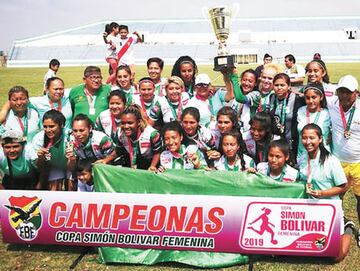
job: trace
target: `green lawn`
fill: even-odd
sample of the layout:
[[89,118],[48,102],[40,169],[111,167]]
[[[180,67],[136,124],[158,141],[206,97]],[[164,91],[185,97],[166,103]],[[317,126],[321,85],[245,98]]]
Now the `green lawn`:
[[[0,270],[15,270],[19,271],[28,270],[68,270],[72,263],[80,255],[82,248],[76,247],[54,246],[39,246],[12,245],[0,243]],[[351,249],[347,258],[341,264],[334,264],[330,259],[324,258],[296,257],[274,257],[266,256],[258,258],[254,265],[254,270],[282,270],[286,271],[293,270],[310,270],[333,271],[356,270],[360,267],[360,251],[357,247],[354,240],[352,240]],[[42,91],[42,83],[43,77],[47,69],[43,68],[0,68],[0,106],[7,100],[7,92],[12,86],[19,85],[25,86],[29,91],[31,96],[41,95]],[[102,265],[98,263],[96,251],[91,251],[80,262],[75,269],[80,271],[89,270],[142,270],[146,271],[169,270],[178,270],[182,271],[189,270],[198,270],[191,267],[174,263],[169,263],[152,266],[132,265]],[[332,82],[336,82],[342,75],[351,74],[360,79],[360,63],[337,63],[335,64],[328,64],[329,73]],[[61,67],[59,71],[58,76],[64,79],[66,87],[71,87],[82,82],[82,72],[85,67]],[[347,193],[344,202],[344,209],[347,217],[357,222],[355,201],[351,191]],[[221,76],[217,73],[213,72],[211,66],[200,66],[198,71],[208,73],[214,81],[214,84],[221,84]],[[227,271],[244,270],[248,270],[247,265],[218,269]],[[146,75],[145,67],[138,66],[137,69],[137,77],[138,79]],[[163,76],[169,76],[171,68],[167,66],[164,70]],[[250,66],[245,64],[237,70],[241,71]],[[106,67],[102,67],[105,78]]]
[[[16,85],[22,85],[27,89],[28,89],[31,96],[37,96],[42,94],[43,82],[43,78],[48,68],[6,68],[0,67],[0,93],[5,94],[0,96],[0,105],[7,99],[6,94],[10,88]],[[327,65],[329,72],[331,82],[337,82],[340,77],[347,74],[351,74],[360,79],[360,63],[331,63]],[[70,88],[82,82],[82,79],[84,67],[60,67],[59,71],[57,75],[65,81],[65,87]],[[212,66],[206,65],[198,66],[199,73],[208,73],[215,85],[222,84],[222,77],[220,73],[212,71]],[[138,79],[148,75],[144,66],[136,66],[136,78]],[[164,66],[163,77],[169,76],[171,72],[171,66]],[[254,67],[254,65],[240,65],[237,70],[240,72],[250,67]],[[107,75],[107,66],[102,66],[103,77],[106,79]]]

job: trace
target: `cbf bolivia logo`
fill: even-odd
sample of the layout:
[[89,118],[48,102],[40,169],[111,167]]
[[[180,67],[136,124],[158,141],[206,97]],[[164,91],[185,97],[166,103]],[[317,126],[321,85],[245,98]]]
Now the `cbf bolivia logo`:
[[37,197],[27,197],[24,196],[20,197],[10,197],[9,199],[10,205],[3,205],[10,210],[9,219],[10,224],[15,230],[17,234],[22,240],[27,241],[31,241],[35,239],[40,228],[42,224],[42,218],[39,206],[42,200]]

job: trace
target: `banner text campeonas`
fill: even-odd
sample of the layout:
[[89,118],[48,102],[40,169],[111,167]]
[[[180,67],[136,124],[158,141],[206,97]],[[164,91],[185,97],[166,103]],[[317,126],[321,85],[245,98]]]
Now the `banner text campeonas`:
[[105,246],[203,251],[218,252],[291,255],[338,256],[340,236],[341,202],[337,200],[317,200],[242,197],[236,196],[218,196],[151,194],[98,193],[28,191],[18,191],[2,190],[0,194],[1,222],[4,242],[12,243]]

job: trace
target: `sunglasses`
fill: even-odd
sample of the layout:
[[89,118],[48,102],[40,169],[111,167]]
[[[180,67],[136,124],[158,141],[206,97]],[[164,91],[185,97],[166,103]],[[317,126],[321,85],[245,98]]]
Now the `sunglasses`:
[[196,87],[203,88],[207,88],[209,85],[210,84],[200,83],[196,85]]

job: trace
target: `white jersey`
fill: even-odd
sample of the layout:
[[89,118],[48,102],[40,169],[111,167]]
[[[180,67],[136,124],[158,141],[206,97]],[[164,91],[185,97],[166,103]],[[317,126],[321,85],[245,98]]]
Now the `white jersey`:
[[263,174],[264,175],[268,176],[277,181],[284,182],[294,182],[298,180],[299,176],[299,171],[296,169],[286,164],[285,165],[280,175],[276,176],[271,175],[268,162],[262,162],[257,164],[257,171]]
[[[332,127],[332,135],[333,153],[341,162],[354,163],[360,163],[360,101],[358,97],[354,103],[355,109],[352,121],[350,127],[350,138],[344,138],[344,131],[345,131],[340,113],[339,100],[337,96],[333,96],[335,97],[327,99],[328,103],[328,107],[331,119]],[[346,121],[347,122],[349,118],[351,109],[344,113]]]
[[337,85],[328,83],[323,83],[324,92],[327,100],[330,96],[331,97],[335,96],[336,92]]
[[18,118],[14,113],[12,109],[9,112],[6,118],[6,122],[1,125],[0,126],[0,136],[5,130],[10,129],[16,130],[22,133],[26,138],[28,142],[31,142],[32,138],[40,131],[40,120],[38,112],[35,109],[28,107],[27,114],[21,118]]
[[189,102],[186,106],[186,108],[191,107],[197,108],[199,110],[200,116],[200,125],[207,127],[211,129],[215,129],[216,127],[216,117],[219,110],[224,106],[225,102],[226,91],[224,90],[218,90],[214,95],[205,100],[203,100],[199,99],[196,95],[191,98]]
[[180,169],[191,170],[195,169],[193,164],[187,157],[188,153],[195,153],[199,156],[201,166],[204,167],[207,165],[205,160],[202,154],[196,145],[190,145],[186,147],[182,145],[178,153],[174,154],[171,152],[167,150],[163,151],[160,156],[160,165],[164,167],[166,169]]
[[111,113],[109,109],[106,110],[100,113],[99,117],[97,118],[95,127],[97,128],[95,129],[105,133],[107,136],[113,139],[115,138],[118,128],[119,130],[120,123],[120,119],[112,119],[112,117]]
[[141,96],[138,92],[137,94],[133,94],[132,102],[135,104],[139,105],[142,109],[146,116],[150,116],[150,112],[153,107],[155,104],[155,103],[159,101],[159,96],[155,94],[151,103],[149,103],[143,102],[143,104],[141,100]]
[[166,95],[165,86],[165,85],[167,81],[167,79],[163,77],[161,77],[159,82],[156,84],[155,85],[155,94],[159,96],[161,96],[161,97]]
[[180,105],[178,103],[174,104],[168,100],[166,96],[160,97],[151,110],[149,116],[153,121],[157,121],[162,117],[164,123],[168,123],[176,120],[180,121],[181,115],[183,110],[189,101],[189,97],[188,93],[182,91]]
[[133,45],[137,43],[138,43],[138,37],[134,34],[130,34],[126,37],[128,38],[122,39],[120,37],[120,46],[119,50],[120,52],[123,46],[128,46],[129,44],[129,48],[127,50],[119,60],[119,66],[122,65],[131,65],[135,64],[135,60],[133,50],[134,52]]
[[240,128],[241,132],[245,132],[250,130],[250,126],[249,122],[251,118],[251,103],[241,104],[234,99],[230,102],[229,106],[235,110],[236,110],[237,113],[240,120]]
[[215,145],[216,149],[219,149],[220,141],[222,135],[221,134],[220,130],[217,128],[212,130],[211,130],[213,138],[215,142]]

